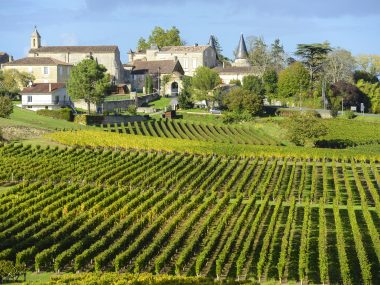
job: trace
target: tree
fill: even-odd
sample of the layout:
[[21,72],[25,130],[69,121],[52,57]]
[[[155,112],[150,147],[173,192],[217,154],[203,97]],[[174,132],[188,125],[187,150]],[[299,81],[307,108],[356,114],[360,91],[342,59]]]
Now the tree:
[[356,61],[359,68],[359,69],[367,72],[373,76],[379,76],[380,74],[380,55],[368,54],[364,54],[356,57]]
[[152,30],[151,34],[147,40],[142,37],[138,40],[137,46],[137,50],[141,51],[144,50],[148,49],[150,46],[155,45],[160,48],[166,46],[180,46],[184,45],[185,42],[181,39],[180,35],[180,31],[174,26],[171,28],[166,30],[160,27],[157,26]]
[[325,60],[329,52],[332,50],[328,41],[323,43],[307,44],[298,44],[295,54],[300,57],[305,65],[309,71],[311,85],[309,86],[313,89],[313,84],[316,78],[316,74],[321,71]]
[[102,65],[98,64],[95,60],[91,59],[84,59],[71,69],[70,77],[67,83],[67,90],[69,95],[74,99],[83,99],[87,103],[88,109],[88,115],[90,112],[90,103],[97,104],[103,102],[104,98],[110,87],[110,78],[109,74],[106,74],[106,68]]
[[326,59],[325,70],[325,76],[331,83],[335,83],[342,80],[348,82],[352,82],[353,76],[353,71],[355,68],[355,60],[349,51],[342,49],[338,48],[329,53]]
[[192,79],[192,92],[195,99],[199,101],[206,100],[208,106],[208,101],[215,102],[214,93],[214,88],[223,82],[222,81],[217,72],[209,68],[204,66],[200,66],[195,70],[194,75]]
[[286,57],[284,49],[282,44],[281,44],[279,39],[278,38],[272,43],[271,48],[270,55],[271,59],[270,59],[272,67],[274,68],[276,72],[283,70],[286,62]]
[[377,76],[371,74],[366,71],[362,70],[355,70],[354,74],[353,75],[355,85],[359,80],[363,80],[363,81],[371,83],[375,83],[379,82],[379,78],[378,80]]
[[0,95],[0,117],[3,118],[9,118],[9,117],[13,111],[13,103],[9,96],[2,95],[1,97]]
[[363,103],[368,109],[369,105],[369,101],[365,94],[356,86],[350,83],[343,81],[339,81],[330,86],[330,90],[328,93],[328,98],[331,103],[335,98],[339,98],[341,103],[343,98],[343,105],[344,109],[348,109],[352,106],[356,106],[359,109],[361,103]]
[[230,60],[225,56],[222,54],[223,50],[220,44],[219,40],[216,36],[212,36],[212,39],[214,43],[215,49],[217,55],[217,59],[221,62],[225,62]]
[[265,92],[265,90],[262,81],[259,77],[252,75],[248,75],[243,77],[242,82],[243,89],[247,90],[260,96],[264,96]]
[[182,89],[179,95],[178,96],[178,104],[181,109],[188,109],[193,107],[193,103],[191,100],[191,93],[192,77],[188,76],[183,76],[182,79]]
[[224,99],[224,103],[229,111],[233,112],[232,117],[236,120],[249,120],[253,118],[253,116],[257,115],[261,113],[263,109],[263,100],[262,96],[243,88],[234,88],[226,94]]
[[19,72],[18,70],[14,69],[7,69],[9,70],[0,71],[0,95],[6,95],[14,97],[12,96],[19,94],[22,88],[28,86],[29,82],[34,80],[35,78],[33,75],[27,72]]
[[286,98],[294,96],[302,96],[308,89],[310,85],[310,77],[309,73],[305,68],[300,62],[295,62],[282,71],[280,72],[278,82],[278,93],[281,97]]
[[303,146],[307,143],[311,143],[314,144],[316,139],[322,136],[325,136],[328,132],[327,127],[323,124],[322,119],[317,118],[314,114],[308,113],[302,113],[298,114],[295,114],[290,117],[284,125],[287,131],[287,134],[290,141],[299,146]]
[[148,75],[145,76],[145,94],[152,94],[153,92],[153,80],[152,76],[148,74]]
[[229,84],[231,85],[235,84],[234,85],[241,87],[242,85],[241,81],[238,79],[234,79],[230,80]]
[[268,50],[268,48],[262,37],[250,37],[252,38],[248,38],[249,47],[248,54],[249,60],[253,66],[254,66],[258,69],[260,74],[263,74],[268,67],[271,63],[271,59],[270,54]]
[[264,73],[262,79],[265,92],[265,96],[270,99],[275,98],[277,94],[278,84],[278,76],[276,70],[273,68],[268,68]]
[[374,113],[380,114],[380,83],[376,82],[377,83],[373,83],[367,82],[362,79],[358,81],[356,85],[360,90],[362,92],[369,98],[371,105],[371,111]]

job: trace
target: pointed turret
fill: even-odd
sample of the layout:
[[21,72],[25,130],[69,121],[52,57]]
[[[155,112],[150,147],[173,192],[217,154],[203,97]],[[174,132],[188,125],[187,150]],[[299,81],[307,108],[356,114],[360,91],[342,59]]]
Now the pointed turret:
[[237,50],[236,59],[246,59],[248,58],[248,54],[244,38],[243,34],[242,33],[240,39],[239,44]]
[[233,64],[232,64],[233,66],[246,67],[250,66],[250,64],[248,58],[248,53],[245,42],[243,34],[241,34],[241,35],[238,47],[237,47],[235,60]]
[[41,47],[41,37],[38,31],[36,26],[34,26],[34,31],[32,32],[31,39],[31,47],[32,49],[36,49]]

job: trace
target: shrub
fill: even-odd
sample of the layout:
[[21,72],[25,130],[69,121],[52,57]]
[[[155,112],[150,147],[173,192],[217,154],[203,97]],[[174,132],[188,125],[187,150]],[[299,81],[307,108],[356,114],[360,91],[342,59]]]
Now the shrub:
[[80,115],[76,115],[74,121],[76,123],[86,125],[98,125],[103,123],[104,117],[103,115],[93,115],[84,114]]
[[13,111],[13,103],[9,96],[0,96],[0,117],[4,118],[8,118]]
[[127,112],[131,115],[136,115],[137,113],[137,107],[134,105],[129,105],[127,108]]
[[353,111],[348,111],[344,112],[344,117],[347,119],[353,119],[357,116],[356,115]]
[[40,115],[53,118],[55,119],[59,119],[68,121],[72,121],[74,120],[74,116],[71,109],[67,108],[61,108],[63,109],[53,110],[39,110],[38,109],[37,114]]

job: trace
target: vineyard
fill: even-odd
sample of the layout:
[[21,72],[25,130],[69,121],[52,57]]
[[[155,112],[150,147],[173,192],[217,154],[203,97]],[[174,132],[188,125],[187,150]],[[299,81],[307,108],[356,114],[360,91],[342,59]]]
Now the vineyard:
[[20,144],[8,144],[0,148],[0,186],[7,187],[0,193],[0,260],[10,260],[20,263],[24,262],[37,271],[109,271],[199,276],[218,278],[295,281],[317,283],[380,284],[380,164],[376,161],[349,159],[345,160],[260,157],[250,158],[207,156],[149,151],[114,151],[102,149],[95,150],[82,148],[34,148]]
[[223,143],[244,144],[267,145],[277,145],[278,142],[260,130],[257,130],[251,127],[246,127],[219,126],[208,124],[199,124],[173,120],[154,120],[152,121],[148,121],[128,123],[101,125],[99,126],[105,131],[128,134],[140,135],[157,137],[205,141]]

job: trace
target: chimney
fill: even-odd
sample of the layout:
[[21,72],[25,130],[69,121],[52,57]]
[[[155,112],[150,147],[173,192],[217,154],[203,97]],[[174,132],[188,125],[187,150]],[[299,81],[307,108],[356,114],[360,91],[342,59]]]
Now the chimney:
[[52,90],[52,87],[50,82],[49,84],[49,92],[53,91]]

